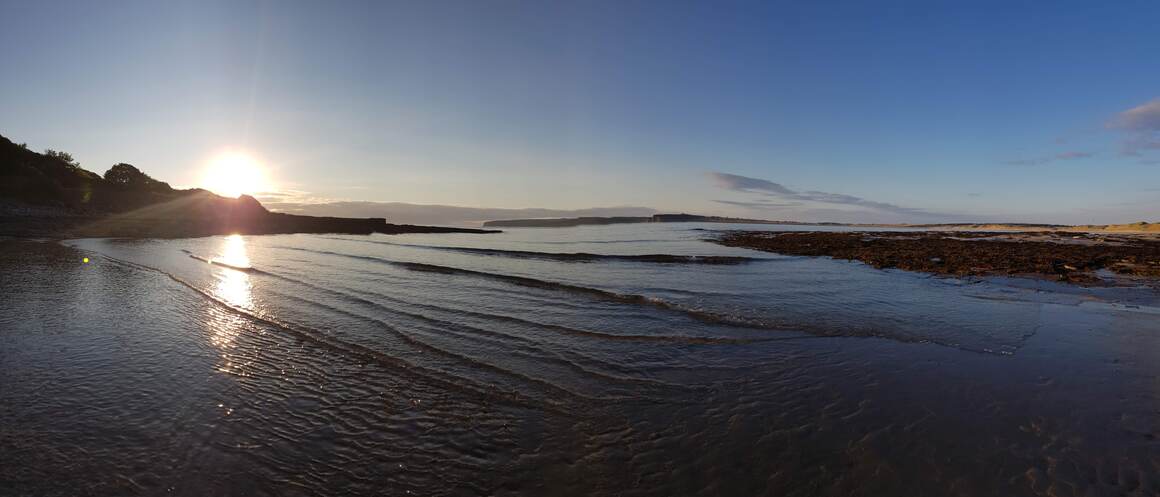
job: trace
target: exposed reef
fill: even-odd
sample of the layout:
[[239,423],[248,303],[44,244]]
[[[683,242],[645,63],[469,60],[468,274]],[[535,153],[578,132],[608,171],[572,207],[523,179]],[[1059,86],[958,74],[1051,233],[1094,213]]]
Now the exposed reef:
[[863,262],[877,268],[891,268],[959,276],[1011,275],[1040,277],[1075,283],[1095,283],[1101,281],[1098,271],[1107,270],[1112,274],[1153,279],[1160,278],[1160,239],[1153,235],[1128,235],[1080,234],[1068,232],[1004,233],[925,231],[921,232],[729,232],[713,241],[724,245],[799,256],[823,256]]

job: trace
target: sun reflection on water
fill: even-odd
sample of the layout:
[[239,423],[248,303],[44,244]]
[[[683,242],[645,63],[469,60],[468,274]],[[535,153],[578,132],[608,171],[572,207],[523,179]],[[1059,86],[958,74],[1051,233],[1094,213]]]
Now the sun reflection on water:
[[[233,306],[250,309],[252,304],[251,284],[247,273],[232,269],[218,270],[218,282],[215,294]],[[219,257],[214,258],[214,262],[220,262],[233,267],[249,267],[250,261],[248,257],[244,237],[235,234],[225,238]]]
[[[215,296],[233,307],[248,310],[253,310],[253,299],[250,275],[245,272],[230,268],[222,267],[215,271],[216,285],[214,289]],[[225,351],[232,347],[234,341],[247,322],[243,317],[220,309],[213,309],[209,320],[210,328],[210,340],[213,345]],[[250,261],[247,254],[245,239],[240,235],[230,235],[223,240],[218,257],[214,257],[212,261],[235,267],[249,267]],[[232,369],[229,355],[225,354],[225,369]]]

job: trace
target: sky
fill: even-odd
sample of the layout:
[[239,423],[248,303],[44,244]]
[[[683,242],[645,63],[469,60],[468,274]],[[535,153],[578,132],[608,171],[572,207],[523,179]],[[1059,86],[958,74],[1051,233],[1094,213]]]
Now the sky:
[[991,221],[1086,223],[1160,221],[1160,53],[1160,2],[609,2],[424,1],[420,2],[230,1],[65,2],[0,0],[0,45],[6,48],[0,76],[0,134],[35,149],[67,150],[91,171],[126,162],[176,186],[202,186],[206,167],[225,152],[244,153],[262,164],[272,185],[263,200],[286,207],[341,201],[430,204],[498,209],[538,208],[560,210],[619,207],[789,220],[890,222]]

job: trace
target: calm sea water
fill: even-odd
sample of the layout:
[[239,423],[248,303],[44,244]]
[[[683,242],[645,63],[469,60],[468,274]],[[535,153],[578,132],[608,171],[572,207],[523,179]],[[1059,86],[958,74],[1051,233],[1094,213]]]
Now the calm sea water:
[[1020,279],[961,280],[870,268],[855,262],[781,256],[707,243],[716,230],[740,227],[711,224],[641,224],[557,229],[514,229],[495,235],[238,236],[177,240],[76,240],[63,247],[5,259],[0,406],[0,482],[29,494],[81,494],[300,495],[1158,495],[1160,483],[1160,296],[1151,288],[1084,288]]

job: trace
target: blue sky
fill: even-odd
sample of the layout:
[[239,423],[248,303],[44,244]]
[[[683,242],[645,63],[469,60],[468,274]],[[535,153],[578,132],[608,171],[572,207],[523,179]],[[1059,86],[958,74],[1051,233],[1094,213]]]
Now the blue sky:
[[1160,3],[1038,2],[776,3],[682,2],[47,2],[1,2],[0,41],[7,49],[0,86],[0,134],[33,147],[69,150],[89,169],[103,171],[116,162],[129,162],[175,185],[196,186],[208,160],[223,150],[243,150],[265,163],[277,188],[308,202],[334,199],[428,203],[501,208],[642,206],[665,210],[783,219],[858,221],[1003,220],[1081,223],[1160,220],[1160,104],[1148,105],[1160,96],[1160,30],[1154,29]]

